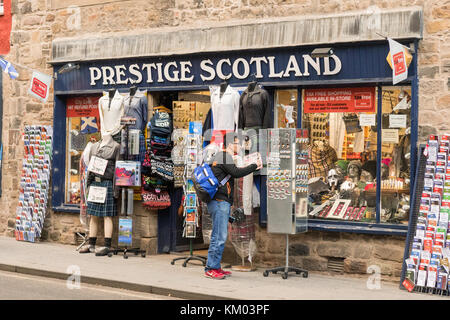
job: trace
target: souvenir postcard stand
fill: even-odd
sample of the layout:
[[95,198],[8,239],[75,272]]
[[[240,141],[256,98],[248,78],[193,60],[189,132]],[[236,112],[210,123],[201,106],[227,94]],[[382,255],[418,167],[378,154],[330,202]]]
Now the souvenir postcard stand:
[[[119,219],[119,228],[123,227],[119,232],[118,238],[119,242],[118,245],[119,247],[124,244],[122,248],[118,248],[113,249],[108,253],[108,257],[112,257],[113,254],[116,255],[120,252],[123,252],[123,258],[128,259],[127,253],[134,253],[134,255],[141,255],[144,259],[146,256],[146,251],[141,249],[140,247],[128,248],[128,245],[132,245],[132,242],[126,241],[124,239],[132,238],[132,216],[126,216]],[[125,148],[125,160],[130,160],[130,148],[129,144],[130,138],[130,134],[129,125],[135,124],[136,119],[132,118],[125,117],[121,119],[121,125],[125,126],[126,135]],[[124,210],[127,192],[122,192],[122,198],[121,215],[125,214]],[[128,196],[129,201],[133,202],[133,196]],[[122,191],[129,188],[121,187]],[[129,206],[133,204],[131,203]],[[140,184],[140,178],[139,181]]]
[[450,137],[444,135],[439,143],[437,136],[431,136],[427,146],[420,145],[414,183],[407,236],[405,247],[403,264],[400,282],[400,289],[406,289],[411,292],[418,292],[450,296],[449,287],[450,239],[448,232],[450,209],[450,169],[448,158],[450,143]]
[[52,154],[52,146],[53,130],[51,126],[44,126],[34,125],[32,126],[25,126],[23,135],[24,147],[24,155],[22,173],[20,183],[19,204],[16,211],[16,217],[15,234],[16,240],[21,241],[35,242],[41,235],[47,210]]
[[308,271],[295,267],[289,267],[289,235],[294,234],[307,232],[307,192],[308,170],[307,166],[308,156],[307,145],[309,140],[307,130],[282,128],[283,129],[269,129],[268,136],[267,181],[267,230],[269,233],[286,234],[286,266],[265,270],[262,275],[266,277],[271,273],[275,274],[281,271],[282,278],[287,280],[289,271],[297,274],[301,274],[304,278],[308,277]]
[[200,261],[205,267],[207,258],[203,256],[198,256],[193,254],[193,239],[196,238],[197,233],[197,229],[199,225],[199,217],[198,210],[199,202],[191,178],[194,170],[198,165],[202,157],[202,151],[201,147],[202,143],[201,134],[201,126],[196,128],[195,126],[196,122],[191,122],[186,142],[184,184],[183,188],[185,196],[183,206],[184,224],[183,237],[189,238],[189,245],[190,251],[189,256],[185,256],[176,258],[171,261],[171,264],[174,265],[175,261],[184,260],[183,267],[186,267],[188,262],[192,260]]

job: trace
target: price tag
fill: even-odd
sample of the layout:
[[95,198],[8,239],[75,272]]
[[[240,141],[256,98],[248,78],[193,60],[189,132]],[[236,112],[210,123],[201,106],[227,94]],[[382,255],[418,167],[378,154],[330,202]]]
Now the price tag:
[[94,156],[93,156],[90,161],[88,167],[88,171],[101,175],[103,175],[106,169],[107,163],[108,165],[108,160],[102,159],[98,157]]
[[88,202],[101,203],[105,203],[107,191],[107,188],[105,187],[90,186],[89,188],[88,197]]

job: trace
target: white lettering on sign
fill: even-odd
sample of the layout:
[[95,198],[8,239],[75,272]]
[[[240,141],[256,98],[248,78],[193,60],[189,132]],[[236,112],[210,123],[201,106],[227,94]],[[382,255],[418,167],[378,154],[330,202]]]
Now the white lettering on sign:
[[319,76],[330,76],[338,74],[342,69],[342,63],[338,56],[334,55],[328,57],[318,58],[313,58],[309,55],[305,54],[300,57],[296,55],[290,55],[287,62],[280,63],[275,56],[268,56],[252,57],[248,59],[240,57],[235,59],[226,58],[218,60],[216,64],[209,59],[201,60],[198,67],[190,61],[172,61],[165,63],[160,62],[154,63],[132,64],[128,66],[122,64],[113,66],[89,67],[90,85],[95,86],[99,81],[104,85],[113,85],[140,84],[145,78],[146,83],[183,82],[193,82],[196,76],[199,76],[202,81],[212,81],[216,79],[226,80],[233,77],[237,79],[246,79],[252,74],[259,79],[266,77],[271,78],[309,77],[314,75]]

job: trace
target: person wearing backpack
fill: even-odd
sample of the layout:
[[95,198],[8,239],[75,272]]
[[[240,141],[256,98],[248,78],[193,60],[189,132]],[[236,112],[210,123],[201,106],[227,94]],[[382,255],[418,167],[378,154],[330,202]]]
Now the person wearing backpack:
[[220,185],[212,200],[208,202],[207,206],[212,218],[213,225],[205,270],[205,277],[216,279],[223,279],[232,273],[228,271],[224,271],[221,267],[221,262],[226,240],[227,240],[228,224],[230,214],[230,210],[233,203],[234,178],[240,178],[262,168],[262,163],[254,163],[242,168],[236,167],[233,160],[233,155],[239,153],[240,147],[239,140],[236,133],[230,132],[224,136],[224,150],[217,153],[213,159],[211,168],[214,175],[218,181],[222,181],[227,180],[226,183]]

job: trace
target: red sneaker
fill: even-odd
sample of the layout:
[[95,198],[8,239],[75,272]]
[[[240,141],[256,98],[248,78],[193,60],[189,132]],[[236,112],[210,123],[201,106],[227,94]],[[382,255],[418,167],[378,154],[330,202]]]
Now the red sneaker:
[[224,274],[219,272],[218,269],[211,269],[205,272],[205,277],[206,277],[214,279],[218,279],[218,280],[226,278]]
[[232,274],[232,272],[228,271],[226,271],[220,268],[221,269],[216,270],[221,273],[226,277],[231,276]]

